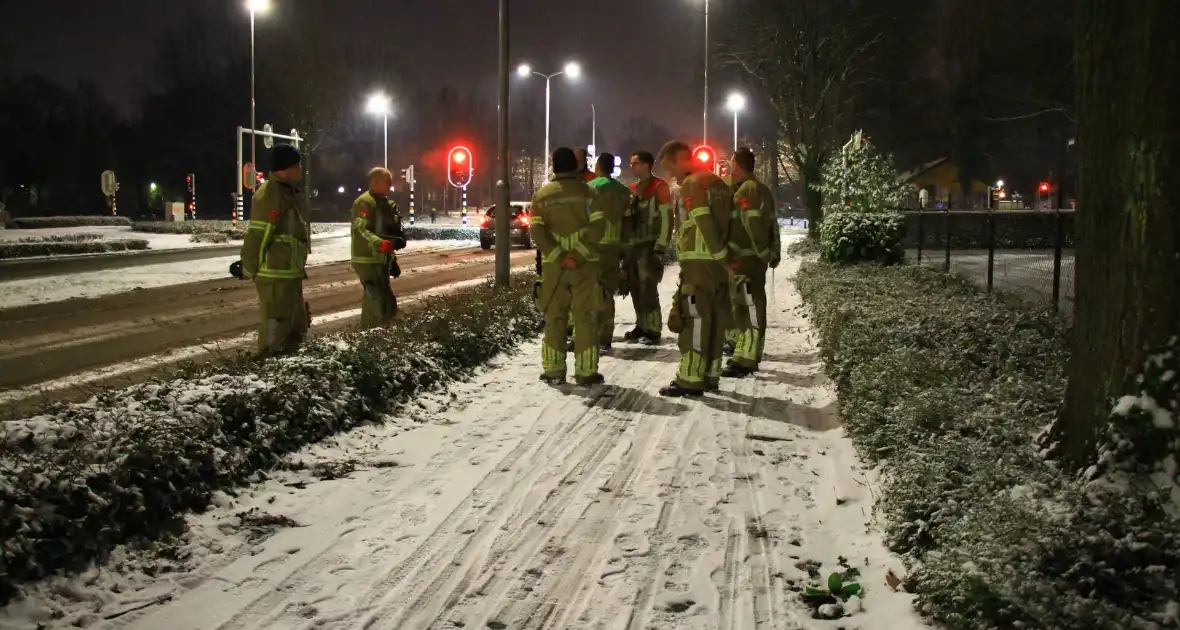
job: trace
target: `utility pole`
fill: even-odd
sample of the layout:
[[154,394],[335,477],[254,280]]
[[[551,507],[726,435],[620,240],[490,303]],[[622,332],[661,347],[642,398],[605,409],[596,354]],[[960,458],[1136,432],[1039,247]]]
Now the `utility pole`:
[[504,288],[508,287],[510,278],[510,224],[509,146],[509,0],[499,0],[499,75],[498,160],[497,195],[495,219],[495,286]]

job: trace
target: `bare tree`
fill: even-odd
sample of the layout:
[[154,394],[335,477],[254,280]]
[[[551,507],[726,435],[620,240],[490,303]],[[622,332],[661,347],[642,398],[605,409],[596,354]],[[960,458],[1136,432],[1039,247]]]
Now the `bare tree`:
[[799,173],[803,186],[811,236],[816,238],[822,215],[822,196],[816,188],[825,161],[852,125],[845,123],[849,102],[861,85],[869,79],[869,56],[880,37],[872,30],[870,17],[857,2],[846,0],[741,0],[732,7],[728,35],[722,46],[721,55],[726,62],[738,65],[762,87],[777,119],[781,138],[787,143],[786,160]]

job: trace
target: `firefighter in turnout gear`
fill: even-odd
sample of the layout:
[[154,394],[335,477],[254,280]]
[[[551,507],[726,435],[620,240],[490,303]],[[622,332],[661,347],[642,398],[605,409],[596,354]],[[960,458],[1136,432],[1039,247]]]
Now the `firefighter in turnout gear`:
[[[588,163],[588,149],[583,147],[573,149],[578,162],[578,176],[587,184],[596,177],[595,173],[590,170]],[[575,318],[571,312],[567,327],[567,339],[572,339],[575,322]]]
[[538,300],[546,321],[542,346],[542,380],[552,385],[564,383],[566,378],[567,324],[572,313],[574,318],[573,347],[575,362],[575,381],[580,385],[595,385],[605,381],[598,371],[599,357],[594,313],[601,299],[599,284],[599,244],[606,230],[605,213],[599,208],[595,193],[581,178],[575,153],[564,146],[555,151],[552,158],[555,179],[536,193],[531,202],[530,234],[543,256],[542,284]]
[[295,146],[277,144],[272,151],[270,177],[258,188],[252,199],[250,217],[241,252],[241,277],[254,280],[258,293],[261,309],[261,320],[257,345],[261,356],[280,354],[294,350],[302,343],[310,326],[310,316],[303,295],[306,261],[310,251],[310,226],[301,190],[297,185],[301,178],[301,154]]
[[754,177],[755,156],[751,150],[744,148],[735,151],[732,160],[733,183],[736,187],[734,198],[735,222],[728,244],[732,254],[737,255],[739,266],[731,281],[731,297],[733,305],[733,324],[730,337],[734,340],[734,356],[721,374],[727,377],[743,377],[757,371],[764,347],[766,326],[766,284],[767,268],[772,256],[770,240],[771,232],[768,222],[774,223],[774,206],[768,189]]
[[393,177],[389,170],[379,167],[371,170],[368,177],[369,189],[355,200],[351,212],[351,264],[363,287],[363,294],[360,326],[362,330],[387,326],[397,314],[397,301],[390,284],[390,277],[398,278],[401,272],[395,251],[404,248],[406,244],[397,205],[389,199],[393,184]]
[[610,352],[614,331],[615,307],[615,295],[620,286],[622,271],[622,251],[630,236],[625,216],[628,210],[631,196],[628,188],[612,177],[616,157],[609,153],[603,153],[596,159],[596,171],[597,177],[589,182],[589,186],[595,191],[599,209],[603,212],[605,224],[604,234],[599,244],[600,265],[601,269],[600,282],[602,301],[597,313],[598,344],[601,353]]
[[677,251],[680,267],[679,285],[669,317],[669,329],[679,334],[678,345],[681,355],[676,380],[659,391],[664,396],[696,396],[718,387],[721,375],[722,343],[731,317],[729,279],[738,269],[738,261],[731,256],[727,243],[731,230],[733,191],[712,171],[700,170],[690,156],[691,148],[681,141],[671,141],[664,146],[659,157],[662,166],[681,183],[680,202],[686,217],[677,236]]
[[652,345],[658,344],[663,326],[659,292],[659,285],[663,278],[664,268],[663,258],[671,239],[673,225],[671,195],[667,182],[653,175],[654,157],[649,151],[638,151],[632,155],[630,163],[632,172],[639,180],[631,186],[633,195],[631,213],[628,219],[631,235],[626,264],[626,289],[630,293],[636,316],[636,327],[624,334],[624,339]]

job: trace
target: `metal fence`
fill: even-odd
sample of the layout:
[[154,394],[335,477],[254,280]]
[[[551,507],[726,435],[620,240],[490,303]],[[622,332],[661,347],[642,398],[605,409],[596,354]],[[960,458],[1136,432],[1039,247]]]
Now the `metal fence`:
[[905,245],[908,259],[912,262],[934,266],[948,273],[954,272],[977,280],[991,290],[999,290],[1050,303],[1057,312],[1068,318],[1072,316],[1074,293],[1074,211],[1069,209],[1054,210],[969,210],[905,211],[906,228]]

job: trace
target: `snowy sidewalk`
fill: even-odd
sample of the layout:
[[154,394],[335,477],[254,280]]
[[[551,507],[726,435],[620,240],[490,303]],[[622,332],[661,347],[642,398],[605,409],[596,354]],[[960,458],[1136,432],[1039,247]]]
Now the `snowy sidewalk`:
[[[354,469],[347,477],[326,480],[307,471],[281,473],[203,515],[190,517],[193,532],[187,552],[203,560],[190,572],[150,580],[102,573],[71,589],[75,597],[104,602],[97,616],[162,601],[107,623],[143,630],[353,628],[417,630],[431,628],[676,629],[850,628],[894,630],[925,627],[910,607],[910,598],[887,587],[886,572],[899,567],[870,528],[872,488],[840,428],[833,391],[827,384],[792,282],[799,260],[787,260],[778,270],[764,370],[757,379],[723,380],[721,392],[696,400],[663,400],[655,392],[672,378],[678,356],[671,338],[657,349],[621,344],[601,364],[609,385],[601,395],[582,388],[565,395],[538,382],[540,349],[534,343],[447,394],[425,398],[416,409],[387,426],[362,429],[301,454],[311,470]],[[795,596],[809,578],[848,568],[860,569],[864,611],[849,618],[819,622]],[[291,519],[268,538],[253,526],[260,514]],[[633,327],[633,309],[619,300],[619,332]],[[667,307],[677,269],[669,268],[664,288]]]

